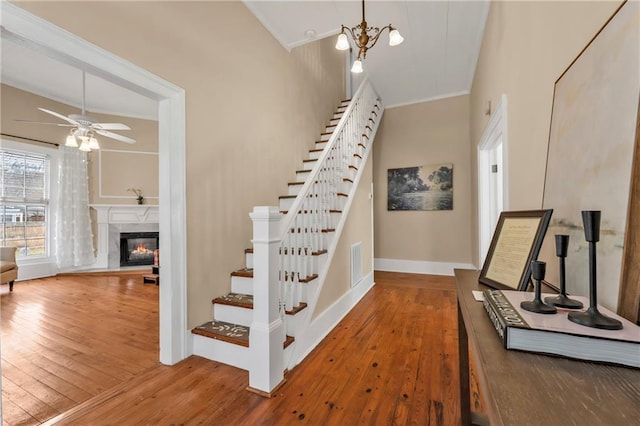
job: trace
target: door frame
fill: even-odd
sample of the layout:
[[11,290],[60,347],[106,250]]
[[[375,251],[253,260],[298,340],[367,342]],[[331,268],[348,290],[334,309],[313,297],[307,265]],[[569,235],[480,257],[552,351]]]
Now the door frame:
[[491,163],[490,152],[502,142],[502,169],[503,211],[508,210],[508,173],[507,124],[507,95],[503,94],[483,132],[477,147],[478,177],[478,257],[478,264],[481,268],[492,238],[491,223],[491,204],[489,200],[492,193],[488,176],[491,170]]
[[157,101],[158,105],[159,151],[159,207],[160,251],[164,260],[160,274],[162,283],[159,289],[159,338],[160,342],[159,359],[162,364],[172,365],[188,357],[187,336],[186,277],[186,195],[185,136],[185,90],[57,26],[4,0],[1,5],[2,21],[2,36],[16,37],[33,48],[64,62]]

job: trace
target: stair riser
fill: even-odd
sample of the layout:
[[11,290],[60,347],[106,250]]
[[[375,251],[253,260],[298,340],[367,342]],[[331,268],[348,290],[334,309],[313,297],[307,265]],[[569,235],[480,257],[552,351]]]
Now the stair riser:
[[322,134],[320,140],[321,141],[328,141],[330,139],[331,135],[332,134]]
[[253,269],[253,253],[249,252],[251,253],[245,253],[245,264],[247,269]]
[[221,321],[233,324],[241,325],[249,328],[253,320],[253,310],[239,307],[219,304],[215,303],[214,306],[214,319],[217,321]]
[[309,312],[309,309],[303,309],[303,310],[294,315],[285,315],[286,330],[286,334],[290,336],[296,337],[298,330],[300,330],[303,325],[306,318]]
[[337,125],[340,120],[341,116],[340,118],[334,118],[330,120],[330,125]]
[[298,195],[303,186],[302,184],[298,185],[293,185],[289,184],[288,189],[288,195]]
[[315,143],[315,148],[318,149],[324,149],[326,147],[327,143],[326,141],[320,141]]
[[288,346],[284,349],[284,358],[285,360],[289,360],[292,359],[293,354],[295,346],[296,346],[295,342],[294,342]]
[[[279,203],[279,207],[280,211],[290,211],[296,198],[282,198]],[[335,205],[329,206],[330,210],[343,210],[346,203],[347,197],[338,197],[335,201]]]
[[253,358],[249,348],[214,339],[199,335],[193,335],[193,351],[194,355],[200,356],[213,361],[219,362],[245,370],[249,370]]
[[349,105],[350,101],[342,101],[340,105],[340,107],[345,107]]
[[346,177],[352,180],[355,180],[357,174],[357,170],[353,169],[354,168],[349,168],[348,173],[347,171]]
[[231,276],[231,290],[233,293],[246,294],[253,295],[253,278],[244,277],[236,276]]
[[[300,191],[303,187],[303,182],[298,182],[301,184],[294,184],[296,185],[289,184],[288,189],[288,195],[293,195],[297,196],[300,192]],[[350,183],[348,182],[343,182],[343,183],[339,185],[338,191],[340,192],[347,193],[350,189]]]
[[309,159],[313,159],[316,160],[321,156],[322,152],[323,151],[310,151],[309,155]]
[[301,171],[297,171],[296,174],[296,182],[305,182],[310,173],[310,171],[306,171],[302,172]]
[[303,169],[308,170],[314,169],[313,168],[317,162],[317,159],[309,159],[303,161]]

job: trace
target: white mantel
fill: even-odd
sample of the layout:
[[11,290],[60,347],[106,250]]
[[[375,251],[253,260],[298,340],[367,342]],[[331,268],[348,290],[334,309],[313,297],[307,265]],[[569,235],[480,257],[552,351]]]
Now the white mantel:
[[137,225],[155,225],[159,224],[159,211],[157,205],[117,205],[93,204],[89,206],[97,212],[97,248],[96,263],[91,267],[102,269],[113,269],[113,265],[109,266],[109,254],[110,250],[119,252],[119,241],[110,241],[110,225],[133,227]]

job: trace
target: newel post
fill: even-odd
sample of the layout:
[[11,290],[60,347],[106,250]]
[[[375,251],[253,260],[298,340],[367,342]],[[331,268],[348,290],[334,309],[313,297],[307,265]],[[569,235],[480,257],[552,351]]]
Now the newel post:
[[284,324],[279,314],[279,288],[278,277],[279,269],[280,225],[281,214],[277,207],[261,206],[256,206],[250,216],[253,222],[253,279],[254,297],[253,320],[250,329],[250,348],[252,361],[249,373],[249,390],[265,396],[270,396],[275,389],[284,382],[284,351],[283,347],[285,336]]

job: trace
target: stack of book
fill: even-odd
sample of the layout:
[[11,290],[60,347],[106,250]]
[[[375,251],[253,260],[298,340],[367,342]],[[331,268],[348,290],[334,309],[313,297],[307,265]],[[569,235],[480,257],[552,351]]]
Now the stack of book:
[[[558,313],[553,315],[537,314],[521,309],[520,302],[533,299],[532,293],[507,290],[484,290],[484,306],[505,348],[561,356],[576,359],[609,363],[640,368],[640,327],[599,305],[598,310],[605,315],[618,319],[624,324],[622,330],[603,330],[579,325],[568,320],[569,309],[558,308]],[[585,306],[589,306],[589,299],[572,295],[572,299],[580,300]]]

